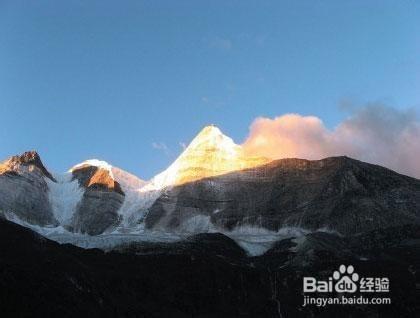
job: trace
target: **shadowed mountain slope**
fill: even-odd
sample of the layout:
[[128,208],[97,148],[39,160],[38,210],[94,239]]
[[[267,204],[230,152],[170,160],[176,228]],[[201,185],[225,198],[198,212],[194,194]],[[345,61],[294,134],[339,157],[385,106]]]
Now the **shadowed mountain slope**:
[[242,225],[250,225],[275,230],[285,226],[294,226],[314,230],[323,228],[345,234],[350,234],[398,225],[420,222],[420,180],[405,176],[385,168],[355,160],[347,157],[332,157],[321,160],[313,161],[298,159],[285,159],[274,161],[269,164],[167,188],[151,207],[146,219],[146,225],[150,228],[164,228],[175,229],[193,217],[202,216],[206,217],[214,224],[220,227],[229,229]]

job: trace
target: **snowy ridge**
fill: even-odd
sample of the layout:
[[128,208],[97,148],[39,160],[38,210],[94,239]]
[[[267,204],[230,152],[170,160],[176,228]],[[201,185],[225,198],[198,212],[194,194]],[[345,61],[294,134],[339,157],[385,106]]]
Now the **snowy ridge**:
[[137,190],[143,187],[146,183],[147,182],[130,173],[114,166],[111,166],[111,170],[113,178],[113,179],[119,183],[125,193]]
[[102,160],[94,159],[89,159],[72,167],[68,172],[72,172],[75,170],[84,166],[93,166],[107,171],[112,179],[118,182],[121,186],[124,192],[136,190],[144,186],[146,183],[145,181],[130,173],[119,168],[113,166],[107,162]]
[[112,167],[108,162],[99,160],[97,159],[89,159],[72,167],[69,171],[69,172],[73,172],[73,170],[75,170],[84,166],[94,166],[108,171],[112,179],[113,178],[115,181],[112,169]]

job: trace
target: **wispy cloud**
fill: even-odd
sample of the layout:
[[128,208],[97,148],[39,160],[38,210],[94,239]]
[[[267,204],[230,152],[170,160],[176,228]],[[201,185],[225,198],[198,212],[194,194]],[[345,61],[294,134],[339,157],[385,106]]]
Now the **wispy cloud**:
[[167,145],[163,142],[152,142],[152,146],[154,149],[162,151],[165,155],[170,155],[170,150]]
[[273,159],[292,157],[311,159],[319,159],[330,156],[344,155],[372,163],[383,165],[399,172],[420,178],[420,122],[413,110],[399,110],[380,103],[373,103],[354,110],[349,117],[332,130],[326,128],[321,119],[314,116],[304,116],[297,114],[286,114],[272,119],[262,117],[258,118],[251,124],[249,136],[243,145],[246,152],[251,155],[265,156]]
[[230,39],[219,37],[214,37],[209,40],[209,46],[216,49],[228,51],[232,49],[233,45],[232,41]]

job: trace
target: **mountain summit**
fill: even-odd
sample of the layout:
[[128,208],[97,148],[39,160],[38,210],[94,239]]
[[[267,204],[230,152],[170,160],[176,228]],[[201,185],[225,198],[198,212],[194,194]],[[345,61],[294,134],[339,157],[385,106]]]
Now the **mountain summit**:
[[32,171],[36,169],[43,175],[49,179],[54,180],[53,176],[50,173],[45,167],[42,162],[39,155],[36,151],[27,151],[20,155],[16,155],[0,163],[0,175],[7,172],[12,173],[17,173],[17,171],[24,169],[24,167]]
[[203,128],[183,152],[170,167],[152,179],[149,185],[145,187],[145,190],[157,190],[169,186],[182,184],[235,171],[257,166],[267,163],[269,159],[261,157],[247,157],[244,152],[241,146],[234,143],[232,139],[223,134],[219,128],[213,125],[210,125]]

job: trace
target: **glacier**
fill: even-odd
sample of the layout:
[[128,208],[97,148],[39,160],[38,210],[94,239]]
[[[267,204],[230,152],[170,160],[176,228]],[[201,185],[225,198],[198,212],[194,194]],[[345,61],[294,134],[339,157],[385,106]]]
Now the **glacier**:
[[79,183],[77,179],[72,180],[72,173],[66,173],[64,174],[53,174],[53,176],[57,182],[52,181],[48,178],[44,178],[46,181],[49,188],[49,199],[55,218],[59,221],[61,225],[65,225],[69,223],[73,215],[76,210],[77,205],[81,200],[83,196],[84,192],[84,188],[79,186]]
[[274,245],[274,243],[283,239],[292,238],[301,238],[310,231],[301,228],[289,227],[282,228],[278,231],[270,231],[263,228],[247,225],[239,226],[229,231],[227,230],[218,228],[210,222],[209,217],[205,216],[196,216],[190,219],[179,227],[176,231],[170,231],[145,229],[143,224],[139,224],[135,227],[120,227],[111,232],[93,236],[86,234],[76,233],[68,231],[62,225],[55,227],[44,227],[33,225],[21,220],[14,213],[4,213],[6,219],[30,229],[47,238],[62,244],[71,244],[83,248],[97,248],[108,251],[122,244],[134,242],[140,243],[143,242],[169,243],[183,240],[193,235],[203,233],[221,233],[227,236],[233,240],[246,252],[248,256],[258,256],[263,254]]

